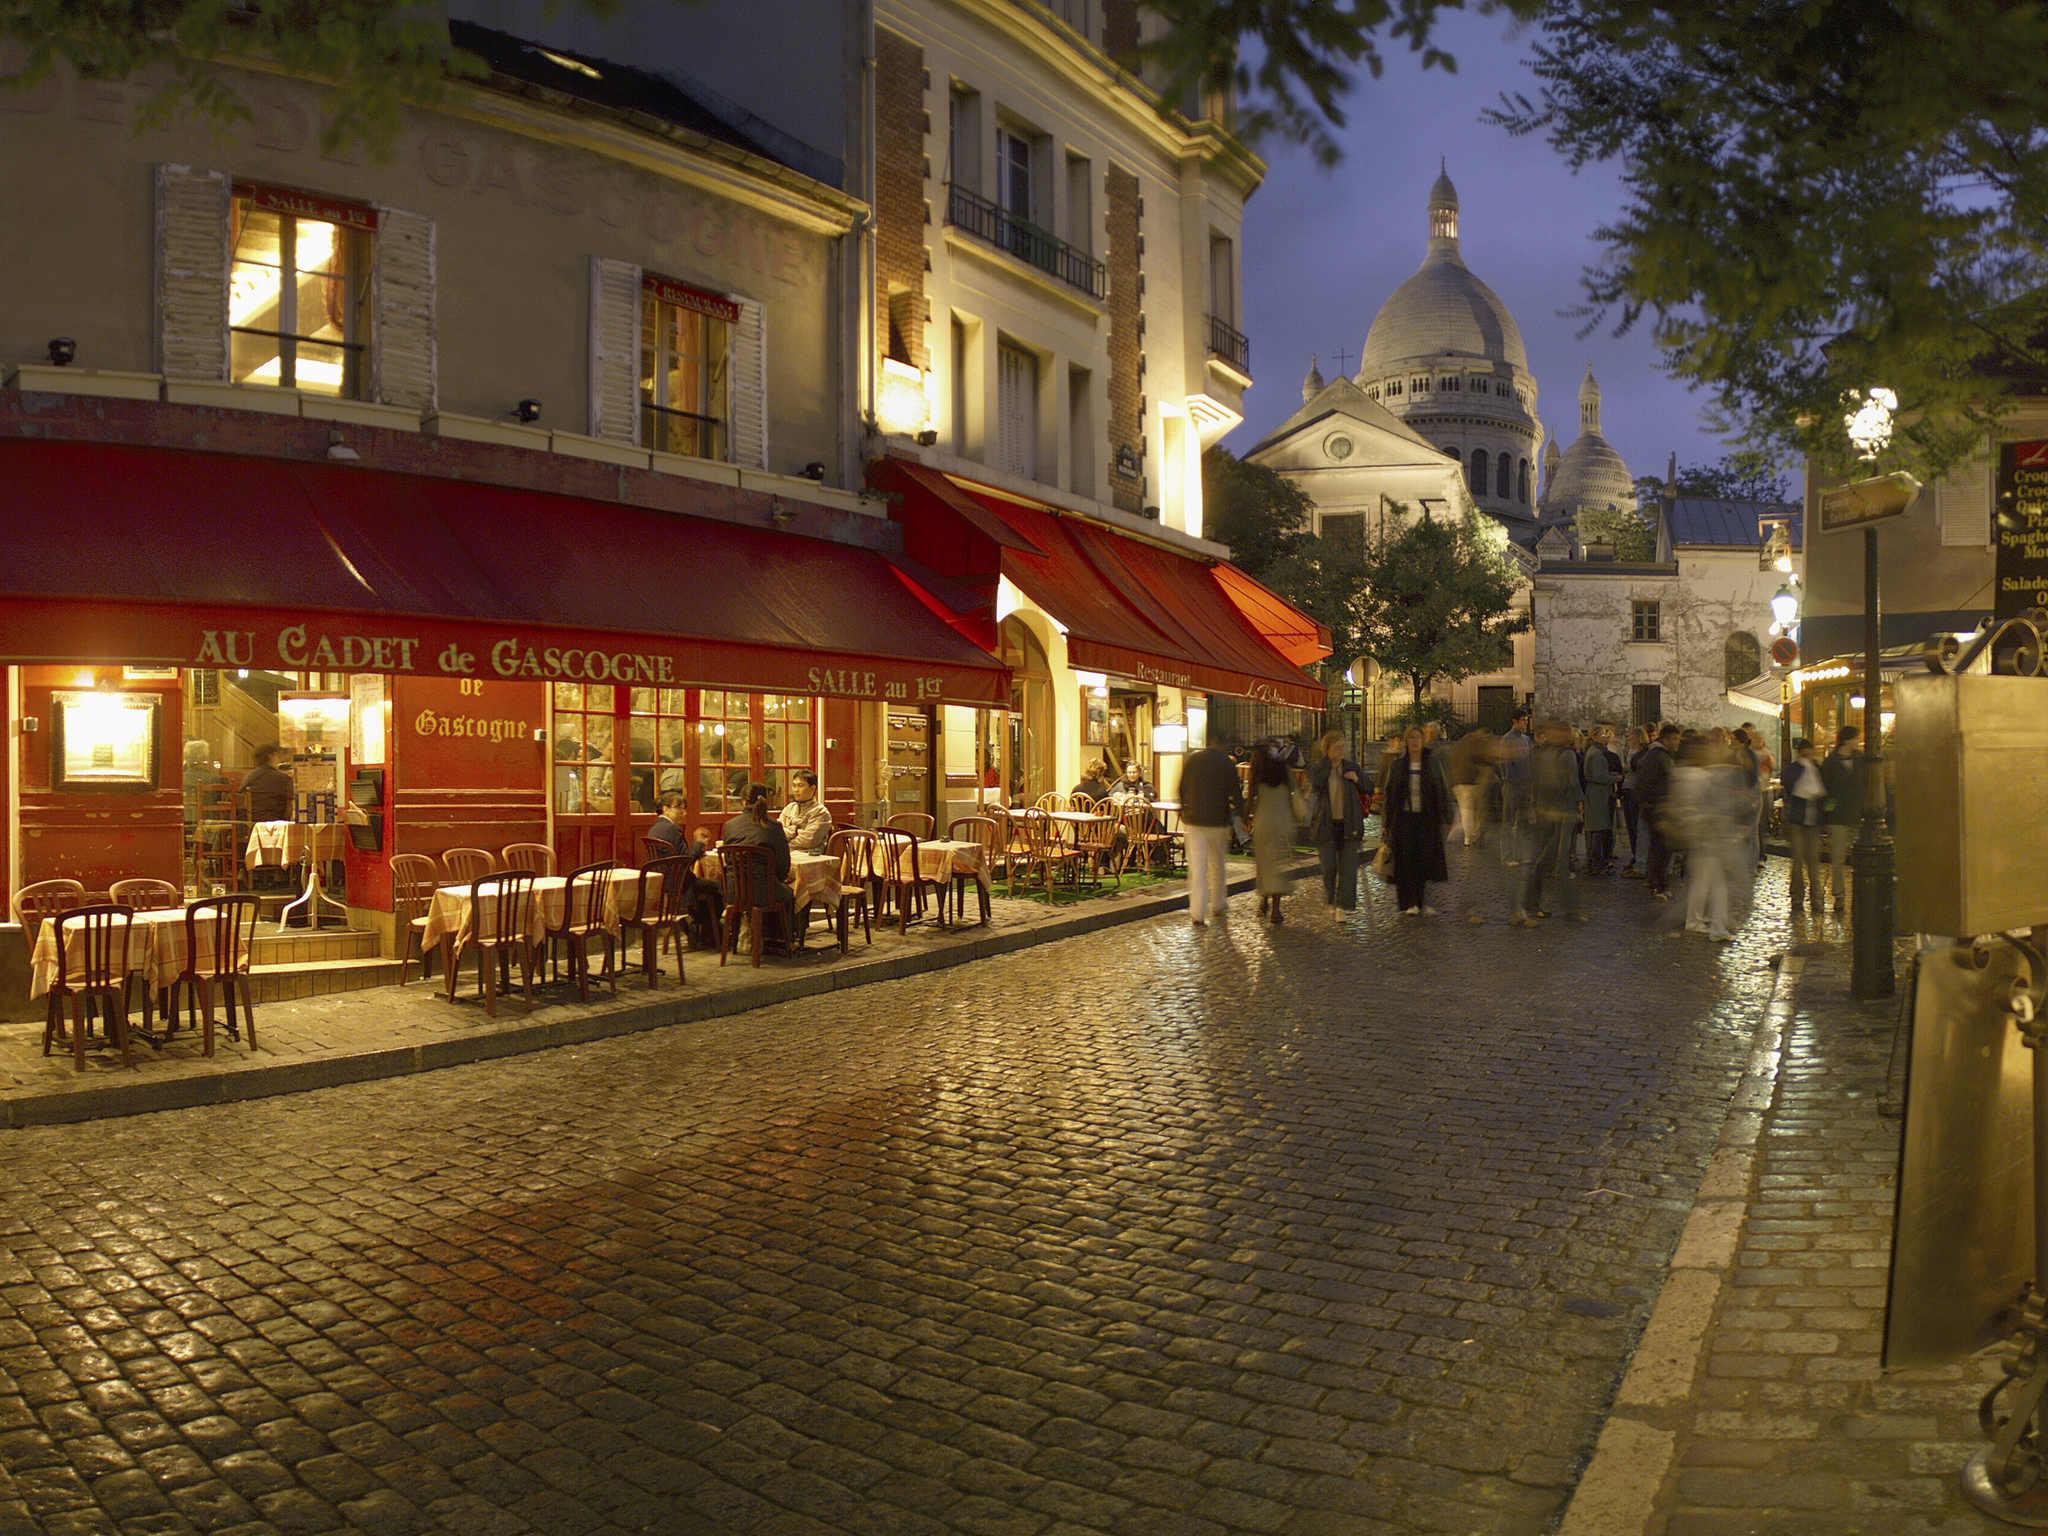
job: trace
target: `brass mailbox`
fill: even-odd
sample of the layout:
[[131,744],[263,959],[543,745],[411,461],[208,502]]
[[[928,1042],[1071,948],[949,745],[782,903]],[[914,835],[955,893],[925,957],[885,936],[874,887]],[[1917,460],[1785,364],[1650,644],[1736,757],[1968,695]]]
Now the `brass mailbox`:
[[1900,677],[1895,686],[1897,718],[1887,759],[1896,785],[1897,923],[1905,931],[1965,937],[2048,924],[2048,680],[2016,676],[1926,673]]

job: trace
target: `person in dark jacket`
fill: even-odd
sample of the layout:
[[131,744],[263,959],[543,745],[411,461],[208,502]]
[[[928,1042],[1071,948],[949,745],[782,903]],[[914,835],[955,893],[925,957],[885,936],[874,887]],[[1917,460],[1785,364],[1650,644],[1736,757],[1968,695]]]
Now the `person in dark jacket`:
[[1664,815],[1672,784],[1673,756],[1683,735],[1677,726],[1668,724],[1662,727],[1656,740],[1637,758],[1635,766],[1635,792],[1648,835],[1648,883],[1652,897],[1668,902],[1671,851],[1663,824]]
[[[1585,809],[1587,798],[1569,727],[1552,721],[1540,730],[1530,757],[1530,794],[1528,812],[1534,840],[1522,890],[1510,922],[1515,926],[1526,926],[1548,915],[1542,904],[1547,881],[1562,894],[1566,911],[1575,920],[1585,920],[1570,872],[1571,848]],[[1595,743],[1588,753],[1604,769],[1606,765]]]
[[1106,771],[1109,765],[1104,761],[1099,759],[1087,766],[1082,777],[1075,785],[1070,793],[1074,796],[1086,796],[1092,799],[1102,799],[1108,797],[1111,792],[1110,774]]
[[275,765],[283,753],[281,747],[273,744],[258,748],[255,753],[256,766],[244,778],[242,788],[249,798],[250,819],[254,822],[293,820],[295,792],[293,780]]
[[792,864],[789,842],[779,822],[768,811],[769,791],[766,785],[756,783],[747,788],[744,811],[726,821],[720,841],[725,845],[759,846],[768,849],[775,885],[771,894],[779,903],[783,934],[793,934],[795,891],[790,881]]
[[1381,789],[1383,814],[1390,822],[1398,903],[1404,916],[1434,915],[1435,909],[1426,901],[1428,882],[1448,879],[1444,847],[1445,830],[1454,813],[1447,782],[1426,753],[1423,730],[1413,726],[1405,733],[1403,754],[1390,763]]
[[1313,799],[1309,821],[1309,836],[1318,853],[1326,905],[1339,910],[1356,910],[1358,866],[1368,794],[1364,772],[1344,753],[1344,736],[1333,730],[1322,737],[1319,755],[1307,771]]
[[1210,919],[1224,920],[1226,914],[1225,866],[1233,819],[1242,816],[1243,794],[1236,766],[1221,746],[1209,746],[1187,755],[1183,762],[1180,785],[1180,816],[1187,852],[1190,913],[1194,926],[1205,926]]
[[[1863,812],[1864,780],[1858,759],[1860,732],[1856,726],[1844,726],[1838,731],[1836,743],[1820,766],[1827,794],[1823,804],[1826,828],[1826,857],[1830,866],[1833,912],[1839,915],[1845,911],[1846,872],[1850,854]],[[1818,895],[1814,905],[1818,912]]]

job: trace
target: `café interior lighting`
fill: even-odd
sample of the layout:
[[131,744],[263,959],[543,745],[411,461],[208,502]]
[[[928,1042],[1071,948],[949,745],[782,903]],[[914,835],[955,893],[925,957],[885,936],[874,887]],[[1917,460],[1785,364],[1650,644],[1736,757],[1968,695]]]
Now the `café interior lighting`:
[[1152,746],[1155,754],[1182,754],[1187,750],[1188,728],[1184,722],[1166,722],[1154,725],[1152,732]]
[[927,430],[930,415],[924,373],[909,363],[895,358],[884,358],[882,364],[876,403],[876,424],[885,435],[914,436]]
[[1106,674],[1098,672],[1077,670],[1074,675],[1077,683],[1084,688],[1098,688],[1106,685],[1107,679]]

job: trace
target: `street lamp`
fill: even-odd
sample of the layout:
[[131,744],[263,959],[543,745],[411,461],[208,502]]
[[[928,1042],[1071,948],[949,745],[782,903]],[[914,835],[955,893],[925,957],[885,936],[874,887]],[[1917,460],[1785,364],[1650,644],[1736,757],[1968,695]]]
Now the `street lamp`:
[[[1893,966],[1894,923],[1893,846],[1884,816],[1881,744],[1881,633],[1877,534],[1874,522],[1864,527],[1865,627],[1865,663],[1862,749],[1860,760],[1862,810],[1852,866],[1852,995],[1861,1000],[1892,996],[1896,987]],[[1843,425],[1860,459],[1873,461],[1889,446],[1897,397],[1889,388],[1872,388],[1862,397],[1852,392]]]
[[1800,601],[1798,595],[1788,581],[1781,585],[1770,600],[1770,608],[1780,633],[1788,631],[1796,624],[1799,615]]

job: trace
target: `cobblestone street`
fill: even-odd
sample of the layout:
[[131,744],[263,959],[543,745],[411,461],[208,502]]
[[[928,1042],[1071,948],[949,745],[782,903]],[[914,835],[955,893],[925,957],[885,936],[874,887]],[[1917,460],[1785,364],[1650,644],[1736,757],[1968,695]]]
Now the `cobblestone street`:
[[1733,946],[1667,939],[1637,883],[1588,882],[1589,924],[1511,930],[1484,862],[1445,918],[1402,922],[1376,887],[1373,910],[1334,924],[1305,889],[1283,929],[1261,928],[1240,896],[1226,928],[1161,918],[920,977],[587,1046],[285,1098],[10,1134],[0,1227],[0,1532],[882,1532],[887,1534],[1540,1532],[1555,1518],[1658,1286],[1745,1061],[1783,925],[1766,909]]

